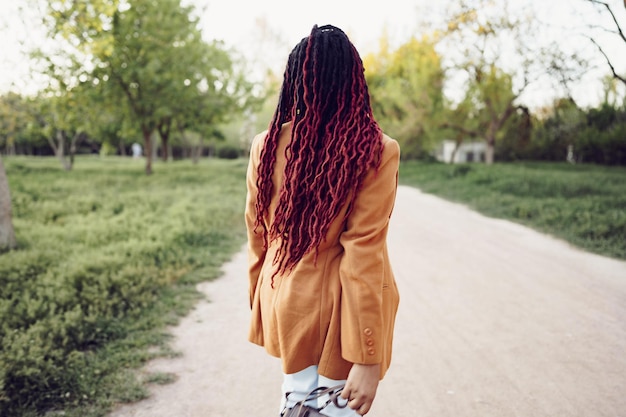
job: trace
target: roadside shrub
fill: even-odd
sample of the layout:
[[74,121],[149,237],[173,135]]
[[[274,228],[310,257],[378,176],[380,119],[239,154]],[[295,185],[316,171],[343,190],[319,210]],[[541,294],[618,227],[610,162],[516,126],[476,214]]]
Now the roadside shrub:
[[217,154],[218,158],[225,159],[235,159],[239,158],[240,154],[240,152],[239,148],[233,145],[229,144],[223,144],[217,148]]
[[611,165],[626,165],[626,123],[616,124],[604,131],[600,131],[594,127],[589,127],[583,130],[577,135],[577,139],[574,145],[574,150],[577,160],[584,162]]
[[85,158],[70,172],[62,171],[52,159],[7,158],[5,162],[14,204],[14,224],[21,248],[0,255],[0,416],[38,415],[57,410],[67,416],[102,415],[114,402],[137,399],[146,395],[141,385],[128,371],[149,359],[169,352],[164,327],[173,324],[178,316],[185,313],[199,297],[194,283],[216,277],[220,266],[244,241],[243,212],[245,164],[240,161],[208,161],[192,167],[184,162],[161,165],[151,177],[144,176],[142,167],[129,159],[112,157],[105,160]]
[[622,107],[615,107],[605,103],[596,108],[585,110],[579,109],[572,103],[565,102],[565,107],[555,107],[553,115],[543,120],[536,120],[534,127],[531,141],[523,146],[506,137],[496,145],[498,160],[527,160],[566,161],[570,147],[573,151],[573,162],[591,163],[607,165],[626,165],[626,109]]

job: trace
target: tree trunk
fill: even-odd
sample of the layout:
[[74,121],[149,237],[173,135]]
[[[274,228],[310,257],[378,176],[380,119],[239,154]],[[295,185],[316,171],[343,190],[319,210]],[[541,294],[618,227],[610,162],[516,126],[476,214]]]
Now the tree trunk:
[[169,158],[170,149],[169,142],[169,137],[171,126],[171,118],[165,118],[162,122],[158,124],[157,129],[161,138],[162,144],[162,161],[167,162]]
[[57,143],[55,148],[54,146],[55,153],[62,165],[64,170],[70,171],[72,167],[70,162],[66,159],[65,154],[66,135],[64,130],[59,130],[56,135]]
[[12,223],[12,215],[11,198],[8,183],[8,181],[1,156],[0,158],[0,251],[8,249],[13,249],[17,247],[17,244]]
[[162,146],[162,152],[161,157],[163,162],[167,162],[169,158],[169,135],[167,134],[165,135],[161,134]]
[[194,146],[193,151],[192,160],[194,165],[198,163],[202,155],[203,151],[203,138],[201,135],[198,140],[198,145]]
[[467,134],[464,132],[460,132],[460,130],[457,134],[455,141],[455,148],[454,148],[450,158],[450,163],[453,164],[455,163],[455,159],[459,149],[462,144],[464,140],[464,136]]
[[145,171],[146,175],[152,175],[152,149],[151,132],[149,128],[143,125],[142,130],[144,141],[144,145],[146,161]]
[[485,162],[488,166],[489,165],[493,164],[494,160],[495,149],[494,146],[493,142],[488,141],[487,144],[486,152],[485,157]]
[[46,138],[52,149],[56,157],[58,158],[62,165],[63,169],[67,171],[71,170],[71,166],[65,157],[65,132],[62,130],[58,130],[54,138],[46,136]]
[[179,129],[178,131],[180,135],[182,144],[182,159],[186,159],[190,157],[191,156],[190,149],[190,145],[185,135],[184,130],[185,129]]
[[[490,123],[486,133],[486,143],[487,145],[485,157],[485,164],[489,165],[493,164],[494,160],[495,150],[495,143],[496,135],[502,123],[498,120]],[[507,120],[503,118],[502,120]]]
[[123,141],[124,140],[120,140],[118,147],[119,148],[120,156],[124,157],[127,156],[125,145]]
[[73,137],[71,141],[69,153],[69,169],[70,171],[73,167],[74,162],[78,144],[85,138],[86,134],[83,132],[77,132]]
[[151,135],[151,143],[152,161],[156,161],[159,157],[159,150],[160,148],[159,143],[155,135]]
[[455,159],[459,149],[462,143],[462,139],[457,139],[455,146],[451,154],[449,163],[453,164],[455,163]]

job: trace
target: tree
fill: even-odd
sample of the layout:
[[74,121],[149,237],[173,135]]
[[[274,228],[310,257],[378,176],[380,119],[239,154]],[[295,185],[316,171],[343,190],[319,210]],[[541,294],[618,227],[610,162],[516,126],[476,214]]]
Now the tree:
[[12,214],[11,199],[8,182],[2,158],[0,156],[0,251],[16,248],[17,244],[12,223]]
[[527,107],[522,104],[522,96],[527,87],[546,73],[546,65],[544,61],[549,54],[531,35],[539,32],[533,27],[533,21],[529,15],[509,12],[507,5],[486,0],[472,2],[462,1],[447,22],[447,26],[441,31],[442,39],[438,44],[450,52],[445,69],[449,82],[461,80],[462,87],[451,90],[465,92],[456,99],[464,116],[452,122],[445,122],[444,126],[456,132],[457,143],[460,144],[465,136],[484,138],[487,144],[486,163],[493,164],[495,142],[509,118],[518,110],[527,111]]
[[527,159],[528,152],[530,148],[534,121],[529,109],[525,108],[520,108],[510,117],[503,129],[496,151],[496,156],[498,160],[505,161],[514,161],[523,159]]
[[200,143],[203,136],[211,136],[215,130],[215,125],[228,120],[235,114],[239,114],[246,108],[256,106],[260,99],[253,96],[252,91],[253,85],[235,70],[234,52],[226,52],[218,42],[208,43],[200,42],[194,48],[190,48],[189,52],[194,54],[187,57],[189,62],[186,68],[189,72],[180,88],[171,90],[169,94],[175,94],[166,110],[157,123],[157,129],[162,141],[162,157],[165,162],[168,157],[169,137],[175,129],[184,139],[184,131],[192,130],[200,134]]
[[[22,97],[14,93],[9,93],[4,96],[0,97],[0,143],[4,142],[5,147],[10,150],[14,150],[16,137],[21,129],[23,129],[27,122],[23,104],[25,103]],[[16,241],[12,223],[12,206],[9,185],[2,159],[0,156],[0,252],[8,249],[12,249],[16,247]]]
[[6,152],[10,154],[15,153],[15,147],[16,137],[18,133],[23,127],[25,123],[24,118],[24,112],[20,111],[22,99],[18,94],[13,93],[9,93],[3,96],[0,96],[0,145],[5,148]]
[[66,171],[72,170],[78,145],[87,138],[92,116],[99,112],[92,112],[89,103],[88,91],[85,90],[84,85],[80,85],[63,93],[51,96],[40,96],[37,101],[40,107],[38,118],[42,133],[62,165]]
[[403,158],[414,158],[423,156],[431,151],[438,138],[437,120],[444,106],[443,89],[444,74],[441,65],[441,59],[435,48],[435,42],[430,38],[425,36],[420,39],[413,37],[394,51],[390,51],[386,38],[382,39],[380,51],[376,54],[367,55],[364,59],[367,80],[371,95],[373,112],[384,130],[397,139],[403,148]]
[[112,50],[110,54],[105,52],[98,57],[102,67],[98,75],[123,97],[134,118],[140,127],[143,136],[146,159],[146,174],[152,174],[152,149],[151,134],[158,127],[162,127],[163,121],[171,116],[171,105],[178,97],[182,88],[192,79],[188,72],[189,45],[196,45],[200,35],[190,18],[190,9],[182,8],[177,0],[162,0],[158,2],[138,0],[131,3],[129,8],[124,11],[117,10],[114,14],[111,31]]
[[[509,119],[518,109],[528,111],[524,106],[514,104],[519,95],[512,90],[512,77],[493,65],[486,68],[478,66],[471,68],[472,79],[469,84],[464,102],[474,104],[473,109],[477,110],[476,115],[468,114],[460,124],[450,126],[454,129],[475,138],[484,138],[487,144],[487,149],[485,157],[485,161],[489,164],[494,162],[495,143],[498,135]],[[457,147],[462,141],[463,135],[457,135]],[[467,111],[461,111],[462,116]],[[459,126],[463,126],[462,130]]]
[[557,161],[564,161],[568,156],[568,151],[575,145],[577,133],[586,125],[584,112],[579,108],[573,99],[569,98],[562,98],[555,101],[549,109],[546,109],[546,114],[539,120],[537,125],[533,132],[533,136],[531,146],[531,158],[535,159]]
[[13,92],[9,92],[0,97],[0,149],[4,149],[7,155],[22,154],[32,154],[35,152],[39,152],[48,145],[44,136],[43,126],[41,123],[43,116],[41,102],[38,97],[27,97]]
[[452,163],[456,160],[456,155],[460,147],[467,138],[476,139],[481,139],[484,128],[478,114],[471,90],[469,89],[462,101],[455,105],[451,103],[443,110],[443,115],[440,127],[448,138],[452,138],[456,144],[448,162]]
[[[107,99],[118,103],[142,133],[146,158],[146,174],[152,173],[152,134],[156,129],[161,133],[165,151],[173,122],[187,112],[190,106],[215,102],[201,101],[197,96],[209,95],[227,97],[242,90],[233,86],[233,80],[242,80],[231,75],[228,55],[218,43],[207,44],[202,39],[193,7],[181,5],[180,0],[161,0],[95,1],[78,0],[71,2],[48,1],[47,6],[47,22],[51,38],[57,39],[66,46],[62,61],[52,56],[46,56],[67,87],[61,91],[71,90],[79,81],[98,86]],[[233,104],[226,100],[215,100],[221,104]],[[222,112],[232,111],[234,107],[225,107]],[[208,62],[208,56],[216,59]]]

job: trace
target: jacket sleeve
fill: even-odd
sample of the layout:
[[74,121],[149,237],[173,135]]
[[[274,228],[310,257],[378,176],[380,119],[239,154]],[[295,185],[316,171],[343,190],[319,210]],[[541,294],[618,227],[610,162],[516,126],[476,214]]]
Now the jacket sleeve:
[[260,154],[265,132],[256,136],[252,143],[246,178],[247,187],[247,191],[245,213],[245,220],[247,231],[248,244],[249,286],[250,306],[251,306],[258,282],[261,269],[266,255],[265,242],[265,238],[262,228],[258,228],[255,233],[255,224],[257,216],[256,201],[258,191],[256,182],[258,177],[257,170],[260,160]]
[[383,362],[386,331],[383,327],[383,293],[385,269],[390,270],[386,253],[386,240],[389,222],[395,201],[398,181],[398,172],[400,151],[397,141],[387,138],[385,142],[381,164],[378,171],[369,173],[356,197],[352,211],[347,220],[346,228],[340,237],[340,241],[345,251],[340,266],[340,276],[342,288],[341,303],[341,342],[343,358],[349,362],[363,364],[375,364]]

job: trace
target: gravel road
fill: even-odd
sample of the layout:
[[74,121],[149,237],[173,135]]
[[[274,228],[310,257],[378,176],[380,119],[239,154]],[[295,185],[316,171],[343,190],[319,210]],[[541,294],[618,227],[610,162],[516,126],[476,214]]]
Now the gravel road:
[[[393,365],[378,390],[378,396],[368,417],[626,417],[626,263],[580,251],[561,241],[509,222],[485,217],[457,204],[451,203],[412,188],[400,186],[389,234],[390,254],[401,295],[395,335]],[[266,355],[262,349],[247,342],[248,308],[245,250],[240,251],[224,268],[224,275],[214,282],[199,284],[199,289],[208,296],[172,330],[175,348],[183,354],[177,358],[152,361],[145,371],[175,373],[179,378],[171,384],[152,387],[150,399],[116,408],[109,417],[277,417],[281,374],[279,361]]]

